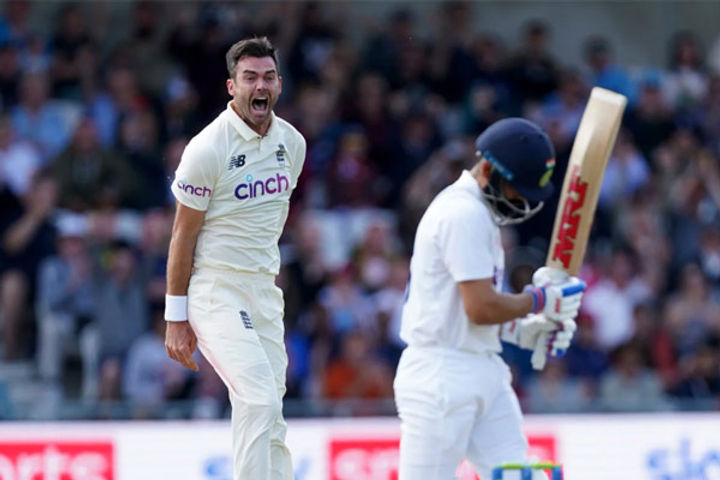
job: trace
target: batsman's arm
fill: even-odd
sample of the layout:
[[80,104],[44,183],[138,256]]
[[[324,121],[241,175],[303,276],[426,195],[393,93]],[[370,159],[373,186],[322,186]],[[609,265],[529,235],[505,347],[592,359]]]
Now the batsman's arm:
[[[193,259],[197,238],[203,223],[205,215],[204,211],[196,210],[177,202],[176,211],[168,254],[167,275],[166,319],[173,317],[171,321],[166,322],[166,334],[165,345],[168,356],[191,370],[198,370],[198,366],[192,356],[197,344],[197,339],[187,320],[187,294]],[[179,306],[170,307],[170,301],[184,301],[184,306]]]
[[533,311],[534,302],[531,293],[509,294],[499,293],[494,290],[492,278],[459,282],[458,284],[466,314],[473,324],[484,325],[501,324],[526,315]]

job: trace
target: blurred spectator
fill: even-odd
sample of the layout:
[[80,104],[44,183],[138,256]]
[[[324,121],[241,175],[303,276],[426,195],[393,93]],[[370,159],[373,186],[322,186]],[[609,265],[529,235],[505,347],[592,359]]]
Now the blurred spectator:
[[[439,140],[435,123],[433,118],[425,112],[413,112],[404,119],[401,129],[399,141],[396,145],[397,150],[388,169],[389,179],[396,188],[392,193],[400,193],[405,182],[431,155],[434,150],[439,147]],[[394,197],[393,205],[399,200]]]
[[615,348],[611,355],[611,366],[607,374],[601,378],[598,401],[602,407],[610,411],[649,411],[665,409],[669,406],[661,388],[661,384],[656,373],[650,370],[643,363],[640,353],[627,343],[623,343]]
[[391,225],[384,221],[377,219],[368,225],[363,241],[356,248],[354,254],[354,262],[358,270],[358,278],[361,284],[367,292],[372,293],[386,285],[390,277],[392,267],[391,262],[397,251],[397,245],[391,231]]
[[559,68],[549,52],[548,45],[551,33],[548,25],[539,20],[532,20],[525,25],[523,31],[523,45],[521,49],[510,61],[508,68],[508,79],[517,95],[521,95],[527,100],[540,101],[548,94],[556,90],[559,79]]
[[589,38],[586,42],[584,49],[585,59],[590,70],[590,75],[589,80],[591,85],[605,88],[622,94],[628,97],[628,102],[630,106],[634,105],[636,98],[635,91],[635,87],[630,77],[625,70],[615,63],[614,54],[608,40],[603,37],[597,36]]
[[173,212],[163,209],[151,209],[142,218],[142,227],[139,246],[142,256],[140,268],[142,277],[147,279],[146,294],[151,304],[163,303],[165,298],[166,284],[166,273],[167,255],[172,229]]
[[716,291],[720,286],[720,228],[716,226],[711,226],[703,230],[701,237],[700,248],[700,265],[703,272],[708,279],[712,284]]
[[[119,138],[119,149],[125,160],[123,164],[128,167],[128,172],[123,172],[126,176],[131,172],[132,180],[126,182],[125,189],[125,195],[121,197],[125,206],[141,210],[165,204],[165,189],[166,181],[164,167],[160,154],[158,143],[159,137],[158,126],[155,116],[149,111],[145,111],[126,116],[121,120]],[[126,185],[132,182],[132,188]]]
[[703,134],[708,143],[708,147],[712,150],[715,156],[720,155],[720,73],[710,78],[706,96],[703,103],[700,105],[698,121]]
[[[703,341],[694,352],[683,361],[681,366],[682,374],[680,381],[669,391],[670,395],[682,399],[711,400],[710,408],[717,408],[720,401],[720,343],[717,336],[712,336]],[[706,407],[702,403],[697,407]]]
[[583,379],[596,387],[596,384],[608,367],[608,356],[606,351],[600,348],[596,339],[595,327],[595,323],[593,319],[590,315],[581,312],[577,319],[577,330],[572,343],[566,354],[565,361],[567,366],[568,374],[572,377]]
[[461,115],[460,120],[461,124],[460,128],[461,132],[472,135],[482,131],[491,124],[503,117],[503,113],[499,110],[501,106],[502,97],[498,87],[482,81],[476,81],[468,90],[467,99],[462,105]]
[[356,282],[355,277],[356,273],[353,264],[348,264],[347,266],[336,271],[332,275],[329,283],[319,292],[318,297],[320,303],[327,312],[331,322],[332,330],[336,335],[344,335],[356,329],[366,332],[375,330],[376,325],[371,317],[372,307],[369,299]]
[[1,243],[0,260],[0,318],[2,318],[2,357],[6,360],[15,360],[26,353],[26,339],[23,333],[27,327],[27,306],[33,303],[38,268],[42,260],[54,252],[55,228],[52,223],[52,216],[57,205],[58,188],[55,181],[43,170],[35,175],[31,186],[19,203],[14,197],[10,197],[9,205],[4,205],[3,216],[0,220]]
[[371,353],[368,339],[359,330],[347,334],[342,342],[339,356],[328,364],[324,377],[324,387],[325,397],[331,399],[387,398],[392,396],[392,370]]
[[27,0],[9,0],[4,3],[2,22],[2,40],[18,47],[24,47],[30,34],[30,26],[31,2]]
[[54,87],[55,97],[70,100],[79,101],[83,99],[83,81],[87,75],[94,75],[95,66],[91,60],[93,48],[92,41],[86,24],[85,13],[80,4],[72,3],[65,3],[60,10],[55,34],[51,42],[52,56],[52,77],[54,81]]
[[[28,37],[28,42],[25,49],[21,51],[19,60],[21,69],[26,72],[47,74],[51,68],[52,58],[49,51],[46,39],[40,33],[35,33]],[[82,72],[87,73],[98,67],[96,63],[92,63],[84,66]]]
[[663,317],[654,305],[647,303],[640,303],[635,306],[633,310],[634,328],[635,332],[629,343],[642,357],[642,362],[657,372],[664,386],[672,385],[676,381],[677,371],[677,364],[676,353],[673,336],[664,321]]
[[116,208],[131,201],[131,197],[134,192],[141,193],[141,189],[136,189],[136,180],[132,178],[132,173],[129,165],[116,151],[103,148],[99,142],[95,125],[92,119],[86,117],[79,125],[69,147],[51,166],[60,188],[62,206],[75,211],[82,212],[92,209]]
[[636,191],[644,187],[649,182],[649,168],[647,162],[636,148],[628,132],[623,130],[619,133],[616,143],[605,172],[599,196],[599,206],[610,209],[623,207]]
[[189,372],[178,363],[169,358],[166,353],[164,341],[165,335],[165,321],[163,317],[163,311],[164,305],[160,304],[153,307],[152,312],[152,329],[142,334],[133,341],[129,348],[123,376],[123,391],[126,397],[131,403],[135,411],[134,417],[142,417],[145,409],[159,409],[166,400],[177,397],[177,393],[185,388]]
[[630,339],[633,334],[632,308],[636,300],[631,289],[635,276],[631,253],[617,249],[610,258],[607,272],[602,274],[597,283],[589,287],[583,300],[583,309],[593,318],[598,345],[607,351],[614,348]]
[[372,295],[371,299],[374,303],[375,315],[378,321],[377,332],[377,339],[375,339],[375,350],[389,365],[397,365],[402,351],[406,344],[399,337],[402,307],[405,301],[405,292],[409,276],[409,265],[407,260],[403,258],[396,258],[390,263],[388,277],[384,287]]
[[108,252],[106,271],[102,282],[97,287],[98,291],[97,298],[98,304],[103,306],[94,316],[92,337],[87,347],[93,356],[93,368],[89,373],[87,382],[83,389],[83,396],[88,399],[93,399],[99,394],[102,399],[114,398],[119,394],[122,371],[127,352],[134,340],[148,329],[149,302],[145,294],[144,280],[138,274],[138,262],[135,251],[127,244],[117,241]]
[[681,272],[680,281],[678,290],[669,297],[665,308],[666,323],[674,342],[675,347],[680,356],[692,353],[704,340],[708,335],[714,332],[720,333],[720,304],[713,298],[706,278],[697,264],[689,263],[684,266]]
[[638,147],[645,157],[649,157],[658,146],[669,137],[674,129],[673,112],[662,93],[661,89],[663,81],[659,72],[648,72],[640,85],[637,105],[626,113],[624,124],[632,133]]
[[322,254],[322,228],[319,218],[310,212],[305,212],[292,228],[292,250],[283,255],[285,261],[279,279],[284,292],[285,306],[285,324],[292,328],[296,326],[301,312],[309,307],[317,299],[319,291],[323,288],[329,277],[329,268]]
[[327,15],[329,5],[318,2],[307,2],[300,7],[299,28],[291,50],[287,58],[288,72],[292,78],[312,80],[318,80],[320,76],[320,71],[330,56],[339,39],[339,34],[335,30]]
[[165,13],[166,4],[161,2],[139,1],[133,5],[133,30],[131,38],[121,46],[117,54],[127,60],[127,66],[131,68],[136,75],[142,90],[155,97],[159,97],[165,89],[171,74],[171,66],[163,48],[163,39],[161,35],[161,26],[159,22]]
[[525,404],[529,411],[536,413],[571,413],[586,410],[591,400],[590,392],[581,381],[568,376],[566,363],[561,359],[550,359],[541,373],[530,380],[525,391]]
[[362,129],[349,127],[341,136],[338,142],[338,150],[331,163],[326,182],[328,186],[329,206],[334,207],[342,206],[349,207],[362,207],[373,206],[377,204],[379,195],[377,181],[377,175],[373,167],[372,162],[368,157],[368,141]]
[[[86,327],[94,317],[97,310],[93,259],[86,243],[87,225],[83,218],[78,215],[65,215],[58,220],[57,254],[46,258],[39,267],[38,292],[36,305],[38,328],[38,344],[37,349],[38,371],[42,379],[58,382],[63,372],[66,355],[83,344],[83,339],[79,344],[73,340],[87,334]],[[87,353],[79,349],[82,358],[84,374],[91,366]]]
[[663,83],[665,92],[671,104],[679,110],[689,110],[703,100],[707,86],[707,77],[704,67],[704,59],[699,40],[690,30],[677,33],[673,38],[669,50],[669,71]]
[[356,122],[362,125],[368,140],[368,154],[373,163],[374,167],[384,174],[390,166],[386,160],[393,151],[398,125],[389,111],[389,87],[386,79],[376,74],[364,74],[357,79],[354,91],[351,92],[352,97],[347,99],[347,111],[345,115],[349,121]]
[[228,78],[228,73],[225,61],[225,54],[230,45],[238,38],[242,38],[244,33],[241,27],[233,32],[232,38],[228,38],[218,18],[210,11],[202,17],[198,35],[193,35],[185,31],[185,27],[181,24],[171,33],[167,48],[169,54],[183,67],[184,73],[194,86],[198,96],[202,101],[198,103],[198,124],[204,124],[211,120],[224,108],[229,99],[227,91],[222,80]]
[[136,76],[131,69],[121,65],[111,65],[105,77],[104,88],[94,94],[89,101],[88,110],[98,129],[98,138],[103,147],[109,148],[117,146],[121,119],[129,115],[146,111],[150,106],[150,101],[139,89]]
[[35,148],[29,143],[16,138],[10,118],[5,115],[0,115],[0,183],[5,184],[15,196],[22,197],[27,191],[32,181],[33,176],[42,165],[42,161]]
[[396,68],[400,53],[407,43],[413,41],[416,20],[413,12],[409,9],[397,8],[389,17],[385,26],[367,40],[361,54],[361,70],[373,73],[378,73],[393,85],[397,85],[399,72]]
[[4,108],[6,109],[17,103],[19,92],[19,86],[21,74],[21,65],[17,49],[14,45],[0,43],[0,99]]
[[539,125],[548,130],[552,129],[556,132],[552,140],[570,143],[574,138],[584,111],[587,95],[587,88],[580,76],[573,72],[566,72],[559,79],[559,87],[556,93],[550,94],[546,97],[535,114],[530,113],[529,117],[535,119]]
[[28,73],[23,76],[19,86],[20,94],[19,103],[11,111],[12,122],[16,133],[20,138],[33,142],[40,152],[45,162],[50,161],[66,147],[71,138],[76,122],[69,110],[61,108],[58,104],[49,99],[49,83],[47,78],[44,74]]

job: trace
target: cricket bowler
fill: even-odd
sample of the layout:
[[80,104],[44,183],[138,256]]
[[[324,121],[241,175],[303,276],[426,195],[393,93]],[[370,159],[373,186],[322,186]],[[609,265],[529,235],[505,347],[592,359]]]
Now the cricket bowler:
[[[585,283],[561,270],[543,267],[534,273],[532,283],[520,294],[500,293],[504,271],[504,257],[499,226],[522,222],[538,212],[554,190],[550,180],[555,162],[554,149],[547,135],[533,123],[518,117],[498,121],[485,130],[476,140],[478,161],[471,170],[462,172],[460,178],[437,195],[423,215],[416,232],[406,301],[402,316],[401,337],[407,344],[400,360],[394,384],[395,397],[401,423],[399,480],[451,480],[460,462],[466,458],[482,479],[490,478],[492,466],[506,462],[525,462],[528,445],[521,428],[522,416],[517,397],[511,387],[511,372],[500,356],[502,339],[534,352],[533,363],[569,346],[575,327],[575,321]],[[547,478],[541,470],[533,478]]]
[[282,90],[276,51],[267,38],[252,38],[235,43],[226,54],[229,78],[225,84],[232,99],[222,113],[190,141],[184,152],[172,186],[177,205],[169,251],[165,318],[167,322],[166,347],[168,355],[190,369],[198,370],[192,355],[196,345],[228,387],[232,411],[234,480],[293,480],[293,473],[290,453],[285,443],[286,425],[282,415],[282,401],[285,391],[285,376],[288,360],[284,344],[283,293],[274,283],[280,264],[278,242],[288,214],[290,196],[295,187],[305,159],[306,142],[297,130],[272,112]]

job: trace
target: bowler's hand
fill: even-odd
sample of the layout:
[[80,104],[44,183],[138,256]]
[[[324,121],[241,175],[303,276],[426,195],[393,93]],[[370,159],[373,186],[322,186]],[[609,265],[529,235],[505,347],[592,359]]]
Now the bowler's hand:
[[168,356],[172,359],[177,361],[187,368],[194,371],[198,371],[198,366],[192,356],[197,346],[197,338],[188,321],[166,321],[166,332],[165,345]]

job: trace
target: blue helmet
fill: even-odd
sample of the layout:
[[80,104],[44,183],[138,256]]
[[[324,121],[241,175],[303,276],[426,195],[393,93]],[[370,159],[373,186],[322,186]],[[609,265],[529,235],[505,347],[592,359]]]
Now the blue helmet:
[[[555,164],[555,153],[554,148],[547,134],[533,122],[520,118],[507,118],[494,123],[483,132],[476,140],[477,156],[486,159],[493,167],[491,177],[483,193],[496,215],[496,219],[500,225],[522,222],[538,212],[543,207],[543,201],[552,195],[554,188],[550,180]],[[524,197],[524,201],[512,200],[505,197],[502,186],[503,180]]]

